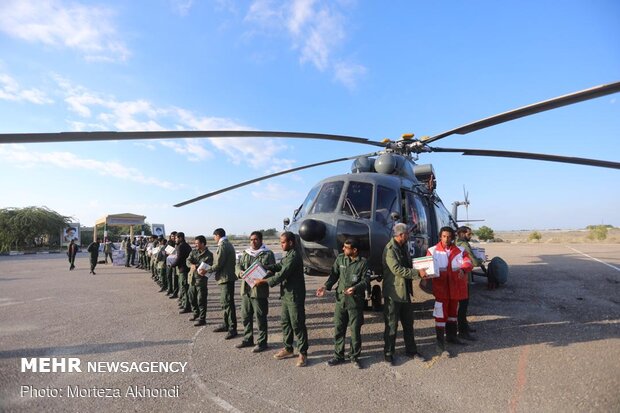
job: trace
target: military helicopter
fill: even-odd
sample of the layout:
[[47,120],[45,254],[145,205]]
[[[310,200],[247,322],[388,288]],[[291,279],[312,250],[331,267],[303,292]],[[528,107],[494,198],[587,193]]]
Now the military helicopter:
[[[175,204],[179,207],[257,182],[301,170],[353,159],[350,173],[326,178],[315,185],[290,219],[283,220],[285,228],[299,235],[306,274],[327,275],[346,238],[355,236],[361,243],[361,255],[369,258],[369,266],[375,278],[380,278],[382,271],[381,255],[385,244],[389,241],[393,224],[403,222],[409,226],[411,233],[409,248],[413,256],[425,256],[427,248],[438,242],[440,227],[457,225],[456,217],[450,214],[435,191],[437,183],[432,165],[415,163],[421,153],[452,152],[472,156],[502,157],[549,161],[620,169],[620,163],[609,161],[544,154],[477,149],[441,148],[429,144],[455,134],[462,135],[523,117],[614,93],[620,92],[620,81],[580,91],[523,107],[474,122],[430,137],[414,138],[413,134],[404,134],[400,140],[373,141],[365,138],[339,135],[297,132],[265,131],[197,131],[81,132],[0,134],[0,143],[16,143],[144,139],[258,137],[316,139],[350,142],[380,147],[379,151],[356,156],[334,159],[289,169],[250,180]],[[464,205],[469,203],[466,197]]]

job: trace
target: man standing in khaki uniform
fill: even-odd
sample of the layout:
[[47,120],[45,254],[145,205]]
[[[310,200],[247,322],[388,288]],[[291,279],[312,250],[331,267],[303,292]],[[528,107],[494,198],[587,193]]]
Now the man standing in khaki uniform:
[[223,314],[223,324],[212,331],[216,332],[229,332],[224,339],[231,339],[237,336],[237,322],[234,298],[234,286],[237,278],[235,273],[236,261],[236,253],[233,245],[229,242],[224,229],[218,228],[213,232],[214,239],[218,246],[214,258],[213,266],[207,271],[215,274],[215,279],[220,288],[220,301]]
[[256,281],[256,285],[268,284],[270,288],[280,284],[281,312],[281,320],[284,348],[277,352],[273,357],[279,360],[294,357],[293,346],[293,334],[297,339],[297,345],[299,353],[296,367],[304,367],[307,363],[308,337],[305,319],[305,298],[306,292],[302,257],[296,249],[295,233],[287,231],[280,236],[280,245],[285,254],[280,263],[265,267],[268,271],[267,278]]
[[[458,334],[461,338],[472,341],[477,339],[470,334],[476,331],[468,324],[467,315],[469,300],[469,282],[471,282],[472,276],[470,271],[468,274],[468,298],[459,301],[458,310]],[[479,267],[484,263],[476,257],[472,251],[470,243],[472,235],[472,231],[470,227],[466,226],[460,226],[457,231],[457,236],[456,245],[465,249],[469,256],[472,263],[473,267]]]
[[206,243],[206,238],[202,235],[195,237],[195,249],[192,251],[187,259],[187,265],[190,269],[188,277],[188,281],[189,287],[188,294],[194,316],[189,318],[190,321],[196,321],[195,326],[201,326],[206,325],[206,318],[207,298],[208,292],[207,283],[206,270],[199,270],[198,267],[203,263],[213,265],[213,255],[208,249]]
[[426,276],[425,270],[417,270],[412,267],[412,259],[409,252],[407,243],[409,236],[407,225],[403,223],[397,223],[393,230],[393,237],[384,248],[382,260],[383,264],[383,286],[385,331],[384,332],[384,360],[393,365],[398,322],[400,321],[403,331],[406,355],[411,358],[421,357],[417,350],[414,338],[413,320],[413,308],[411,298],[413,294],[412,281],[415,277]]
[[[235,346],[238,348],[242,348],[254,345],[253,330],[253,319],[255,313],[258,327],[258,336],[256,348],[254,346],[253,352],[258,353],[267,349],[268,341],[268,326],[267,322],[269,289],[268,285],[256,286],[252,288],[244,281],[241,281],[241,310],[244,333],[243,341]],[[261,231],[255,231],[250,234],[250,248],[246,249],[241,257],[237,266],[237,275],[240,279],[243,274],[254,262],[258,261],[263,267],[275,264],[275,258],[274,253],[263,244],[263,237]]]
[[343,248],[343,253],[338,256],[332,267],[329,277],[323,286],[316,290],[317,297],[322,297],[326,290],[331,290],[334,285],[338,283],[336,291],[336,305],[334,314],[335,332],[334,338],[335,350],[334,357],[326,363],[331,367],[345,362],[344,352],[347,324],[351,331],[351,347],[350,360],[357,369],[363,368],[359,361],[359,357],[361,353],[361,327],[363,323],[363,311],[365,304],[365,291],[370,283],[367,260],[359,255],[359,248],[358,241],[354,239],[346,239]]

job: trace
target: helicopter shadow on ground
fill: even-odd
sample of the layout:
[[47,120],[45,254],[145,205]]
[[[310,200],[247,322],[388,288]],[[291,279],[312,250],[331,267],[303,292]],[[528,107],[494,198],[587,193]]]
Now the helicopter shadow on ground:
[[476,336],[479,340],[466,346],[451,346],[456,353],[473,352],[538,344],[546,344],[552,346],[567,346],[572,344],[620,337],[620,326],[617,322],[620,318],[620,300],[617,295],[620,276],[601,266],[592,266],[592,261],[569,254],[538,256],[541,262],[531,265],[510,266],[510,277],[507,283],[494,290],[486,290],[486,281],[477,277],[477,282],[470,286],[470,322],[477,331]]
[[[494,290],[487,290],[486,278],[476,277],[476,282],[470,286],[470,322],[477,331],[476,336],[478,340],[465,346],[448,345],[453,356],[467,352],[477,352],[535,344],[547,344],[553,346],[565,346],[574,343],[620,337],[620,327],[612,321],[620,318],[619,301],[616,294],[620,276],[604,268],[596,272],[579,271],[574,268],[591,266],[591,261],[569,254],[537,257],[541,261],[531,265],[514,265],[510,267],[511,274],[507,283]],[[306,318],[312,357],[325,361],[333,357],[333,314],[335,299],[333,292],[320,299],[309,288],[306,300]],[[430,295],[419,294],[417,290],[414,302],[415,336],[419,351],[427,355],[434,351],[435,333],[432,313],[434,300]],[[383,361],[383,312],[365,311],[365,323],[362,329],[362,357],[366,365]],[[281,335],[280,318],[280,300],[273,293],[269,300],[269,336]],[[219,292],[209,293],[209,318],[222,316],[219,304]],[[396,364],[405,363],[402,328],[399,324],[396,347]],[[236,297],[239,330],[243,329],[240,317],[240,297]],[[349,347],[350,334],[347,330],[345,353]],[[280,344],[271,340],[270,345]]]

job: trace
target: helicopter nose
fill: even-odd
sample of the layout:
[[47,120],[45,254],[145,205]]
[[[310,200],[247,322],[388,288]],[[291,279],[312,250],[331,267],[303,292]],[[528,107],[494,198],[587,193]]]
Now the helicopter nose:
[[312,219],[306,219],[301,225],[299,229],[299,234],[301,238],[305,241],[310,242],[317,242],[321,240],[325,237],[326,232],[326,228],[325,224],[321,221],[316,220]]

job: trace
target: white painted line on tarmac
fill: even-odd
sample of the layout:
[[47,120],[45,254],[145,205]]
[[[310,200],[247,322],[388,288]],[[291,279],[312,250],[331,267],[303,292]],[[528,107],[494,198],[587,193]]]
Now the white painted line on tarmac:
[[578,250],[572,247],[567,247],[570,249],[576,252],[593,260],[603,264],[607,266],[616,270],[616,271],[620,271],[620,268],[593,257]]
[[202,392],[206,394],[209,399],[218,406],[225,411],[235,413],[242,413],[239,409],[235,408],[235,407],[225,400],[212,393],[201,378],[198,373],[196,373],[193,367],[193,348],[197,337],[206,327],[201,327],[195,334],[192,339],[190,345],[189,343],[190,349],[189,365],[192,370],[191,376],[194,381]]
[[217,381],[222,384],[226,386],[236,390],[239,392],[256,398],[257,396],[261,400],[275,407],[277,407],[290,412],[296,413],[300,413],[300,411],[296,410],[289,406],[270,399],[264,398],[255,394],[255,393],[239,387],[225,381],[217,379]]
[[0,303],[0,307],[12,305],[21,304],[25,304],[25,302],[21,301],[10,301],[6,302]]
[[[26,302],[22,301],[11,301],[14,299],[10,298],[2,298],[0,303],[0,307],[2,307],[12,305],[26,304]],[[41,301],[51,299],[54,297],[44,297],[42,298],[38,298],[31,301],[32,302]]]

